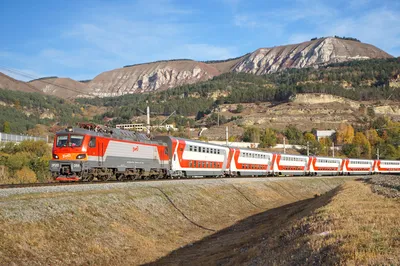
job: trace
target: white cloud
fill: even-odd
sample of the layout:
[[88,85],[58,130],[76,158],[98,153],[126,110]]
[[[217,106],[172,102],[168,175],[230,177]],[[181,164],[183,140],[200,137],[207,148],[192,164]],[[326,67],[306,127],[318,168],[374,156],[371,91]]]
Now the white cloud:
[[239,27],[255,28],[255,27],[259,26],[259,23],[257,23],[257,20],[247,15],[235,15],[234,18],[234,24]]
[[[297,43],[309,40],[314,37],[332,36],[335,35],[353,37],[357,38],[364,42],[372,44],[396,56],[400,56],[400,16],[400,12],[398,8],[393,8],[393,2],[383,1],[378,9],[370,0],[353,0],[350,2],[344,1],[341,7],[330,5],[326,2],[321,0],[298,0],[292,3],[291,8],[271,8],[268,12],[258,11],[251,13],[237,13],[233,15],[233,25],[243,28],[261,28],[261,26],[269,30],[268,33],[274,32],[274,28],[279,29],[281,33],[280,36],[286,36],[288,43]],[[351,11],[348,10],[344,11],[343,6],[349,7]]]

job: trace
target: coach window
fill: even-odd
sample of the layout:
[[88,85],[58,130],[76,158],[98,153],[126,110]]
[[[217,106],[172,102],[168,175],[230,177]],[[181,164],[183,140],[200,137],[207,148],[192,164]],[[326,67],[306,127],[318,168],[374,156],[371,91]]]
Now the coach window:
[[203,154],[204,153],[205,153],[206,150],[204,146],[202,149]]
[[207,148],[206,151],[206,153],[209,153],[209,148]]
[[192,167],[192,161],[189,161],[189,167]]
[[189,146],[189,151],[192,151],[192,146]]
[[96,137],[91,137],[89,143],[89,147],[94,148],[92,147],[96,147]]

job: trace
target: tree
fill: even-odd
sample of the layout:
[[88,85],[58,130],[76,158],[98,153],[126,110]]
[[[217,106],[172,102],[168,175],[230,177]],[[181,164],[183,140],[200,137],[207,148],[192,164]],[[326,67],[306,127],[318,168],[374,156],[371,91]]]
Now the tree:
[[244,108],[243,105],[239,104],[240,105],[237,105],[235,112],[238,113],[239,113],[243,112]]
[[356,158],[371,158],[371,146],[368,140],[365,135],[361,132],[357,132],[355,136],[350,150],[348,155],[351,157]]
[[321,155],[328,156],[329,156],[329,151],[332,145],[332,140],[330,138],[324,137],[319,140],[320,147],[320,151]]
[[267,128],[264,133],[262,137],[261,138],[262,142],[261,143],[261,147],[271,147],[275,146],[277,142],[277,138],[275,132],[271,129]]
[[365,132],[365,135],[371,145],[375,146],[378,143],[382,142],[382,140],[379,136],[376,130],[374,129],[370,129]]
[[342,124],[344,123],[340,124],[339,128],[336,133],[336,140],[337,144],[351,144],[353,140],[354,136],[354,128],[349,124]]
[[287,138],[288,139],[290,143],[297,144],[302,144],[303,142],[303,136],[302,132],[298,129],[297,128],[297,127],[293,125],[288,125],[290,126],[287,126],[284,133]]
[[260,142],[260,129],[255,127],[250,127],[246,129],[243,135],[243,141],[246,142]]
[[[308,143],[308,147],[310,154],[312,154],[316,155],[320,153],[321,147],[320,143],[316,140],[316,138],[314,134],[310,132],[306,132],[304,135],[304,140],[307,145]],[[305,149],[300,152],[305,155],[307,154],[307,149]]]
[[3,125],[3,132],[6,133],[11,133],[10,123],[7,121],[5,121]]

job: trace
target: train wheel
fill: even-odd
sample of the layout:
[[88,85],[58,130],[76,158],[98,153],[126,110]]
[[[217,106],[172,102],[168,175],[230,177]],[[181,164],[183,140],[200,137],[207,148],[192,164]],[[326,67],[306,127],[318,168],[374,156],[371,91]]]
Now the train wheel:
[[116,179],[119,181],[125,181],[127,179],[125,175],[121,173],[120,174],[116,174]]

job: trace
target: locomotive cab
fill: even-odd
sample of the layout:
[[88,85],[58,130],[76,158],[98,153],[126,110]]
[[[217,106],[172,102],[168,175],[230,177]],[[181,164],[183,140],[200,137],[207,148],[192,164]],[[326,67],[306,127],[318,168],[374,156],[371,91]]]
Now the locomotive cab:
[[55,178],[60,181],[75,181],[81,179],[81,175],[85,168],[85,163],[87,160],[87,149],[90,144],[91,137],[75,131],[71,128],[67,128],[66,130],[57,133],[54,139],[52,155],[52,159],[50,162],[50,170]]

